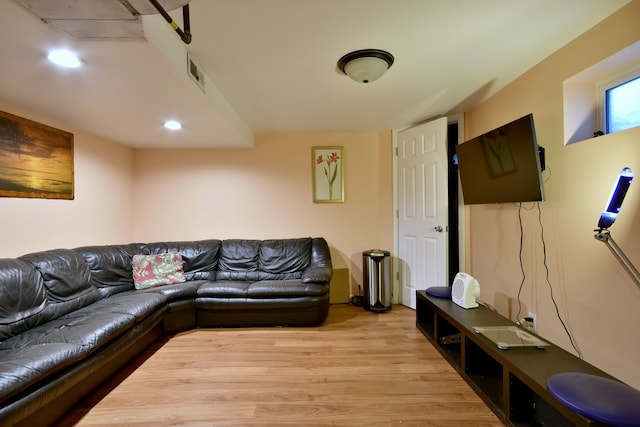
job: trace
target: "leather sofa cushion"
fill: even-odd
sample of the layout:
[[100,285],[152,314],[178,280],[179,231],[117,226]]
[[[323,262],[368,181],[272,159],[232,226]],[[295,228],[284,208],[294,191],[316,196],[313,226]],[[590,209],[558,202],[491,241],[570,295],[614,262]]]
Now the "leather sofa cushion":
[[91,307],[95,311],[101,313],[107,312],[112,313],[119,313],[133,315],[136,319],[136,324],[156,311],[163,310],[167,304],[167,299],[164,295],[157,293],[142,293],[138,291],[129,291],[123,293],[117,294],[96,303]]
[[91,273],[88,265],[83,257],[79,253],[66,249],[58,249],[48,251],[33,253],[22,256],[21,259],[33,265],[41,274],[47,294],[48,303],[46,309],[48,317],[53,319],[93,303],[101,298],[100,292],[91,283]]
[[219,281],[225,280],[242,281],[276,280],[297,279],[301,278],[304,270],[310,265],[312,240],[311,238],[268,240],[263,241],[257,240],[250,240],[232,239],[222,241],[220,252],[219,264],[215,279]]
[[166,297],[168,302],[171,302],[184,299],[193,299],[196,295],[197,290],[200,285],[209,281],[199,280],[193,280],[188,282],[172,285],[165,285],[165,286],[149,288],[140,290],[136,290],[136,293],[157,293]]
[[259,251],[261,241],[255,240],[230,239],[222,241],[220,252],[218,270],[216,274],[216,280],[247,281],[255,281],[261,279],[261,272],[258,271]]
[[62,249],[48,251],[35,253],[25,255],[19,258],[30,263],[39,271],[43,278],[48,294],[48,299],[56,301],[66,301],[77,297],[78,295],[94,289],[90,282],[91,274],[89,267],[83,257],[79,254],[71,250]]
[[252,282],[244,281],[224,280],[217,282],[210,282],[204,283],[197,289],[197,297],[215,297],[238,298],[246,298],[248,290]]
[[232,239],[222,241],[220,250],[219,269],[221,271],[249,272],[258,270],[259,250],[261,241],[257,240],[251,240]]
[[46,292],[42,278],[36,269],[27,262],[17,259],[0,259],[0,340],[16,335],[33,327],[46,320],[43,316],[43,312],[46,306]]
[[293,297],[297,297],[320,296],[325,295],[328,291],[328,285],[317,283],[303,283],[299,280],[263,280],[251,284],[248,289],[247,294],[248,298],[270,298]]
[[212,240],[190,241],[149,243],[147,246],[152,254],[158,254],[170,252],[178,252],[182,255],[184,275],[187,281],[194,280],[213,280],[218,266],[218,260],[221,243],[220,240],[210,239]]
[[4,403],[19,393],[51,375],[77,362],[83,355],[82,347],[74,344],[54,343],[52,344],[38,344],[25,348],[0,350],[0,407],[5,406]]
[[292,280],[263,280],[254,282],[244,281],[222,280],[224,281],[203,283],[198,289],[197,294],[198,298],[210,297],[223,298],[257,298],[261,299],[291,297],[309,297],[326,295],[328,291],[328,284],[316,283],[303,283],[298,279]]
[[149,250],[147,246],[143,244],[130,244],[126,245],[98,246],[83,247],[74,249],[84,257],[91,270],[91,276],[93,284],[98,288],[103,296],[107,296],[128,290],[133,290],[134,288],[131,260],[134,254],[149,254]]
[[311,238],[300,238],[298,239],[266,240],[260,245],[259,256],[259,270],[269,273],[278,274],[302,271],[310,265],[312,240]]
[[86,355],[94,352],[132,327],[136,320],[134,316],[130,314],[103,312],[97,312],[91,307],[85,307],[61,317],[27,330],[0,343],[0,350],[13,348],[18,349],[47,343],[59,343],[74,344],[82,347],[83,353]]
[[[223,315],[228,311],[241,310],[241,317],[248,319],[255,316],[264,317],[265,315],[264,311],[275,310],[284,312],[289,311],[293,311],[302,309],[311,311],[318,310],[319,302],[324,297],[310,298],[299,297],[295,298],[290,297],[257,299],[245,298],[198,297],[195,301],[196,307],[200,310],[209,310],[218,311],[221,313],[213,313],[214,318],[216,314]],[[273,318],[276,315],[272,313],[269,317],[268,324],[274,325]],[[265,325],[264,321],[254,323]],[[240,322],[233,326],[244,325]]]

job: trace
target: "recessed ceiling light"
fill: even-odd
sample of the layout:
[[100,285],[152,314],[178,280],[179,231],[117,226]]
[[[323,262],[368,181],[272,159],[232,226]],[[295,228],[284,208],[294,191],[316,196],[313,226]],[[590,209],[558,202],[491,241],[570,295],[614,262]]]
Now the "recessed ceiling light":
[[68,50],[64,49],[58,49],[50,52],[47,57],[49,60],[57,65],[68,68],[76,68],[81,66],[83,62],[82,59],[72,52]]
[[182,128],[182,124],[179,122],[175,120],[169,120],[164,123],[164,127],[167,129],[172,130],[178,130]]

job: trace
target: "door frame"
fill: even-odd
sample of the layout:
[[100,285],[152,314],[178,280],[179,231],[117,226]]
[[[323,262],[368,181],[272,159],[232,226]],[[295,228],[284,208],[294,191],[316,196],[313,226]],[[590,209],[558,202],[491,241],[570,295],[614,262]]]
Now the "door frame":
[[[392,167],[393,189],[393,253],[396,255],[392,257],[392,278],[393,294],[392,303],[397,304],[401,304],[400,263],[398,258],[399,250],[399,235],[398,231],[399,227],[399,198],[398,155],[398,134],[403,131],[439,118],[435,117],[424,122],[398,129],[394,129],[392,133],[392,153],[393,163]],[[458,249],[459,264],[462,272],[466,267],[466,234],[465,211],[459,181],[458,183],[458,226],[459,228]],[[447,125],[457,124],[458,132],[458,139],[457,143],[460,144],[464,142],[464,114],[457,114],[455,115],[447,116]]]

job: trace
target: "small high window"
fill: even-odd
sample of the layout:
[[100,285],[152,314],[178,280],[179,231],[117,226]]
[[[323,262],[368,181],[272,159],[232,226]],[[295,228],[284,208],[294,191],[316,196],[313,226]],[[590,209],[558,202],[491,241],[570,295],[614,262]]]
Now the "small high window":
[[620,131],[625,129],[640,127],[640,40],[625,48],[577,73],[563,81],[564,144],[571,144],[590,139],[602,135]]
[[603,132],[607,134],[635,127],[640,125],[640,68],[636,68],[630,72],[627,72],[605,83],[599,85],[599,95],[600,101],[598,106],[600,119],[600,127]]

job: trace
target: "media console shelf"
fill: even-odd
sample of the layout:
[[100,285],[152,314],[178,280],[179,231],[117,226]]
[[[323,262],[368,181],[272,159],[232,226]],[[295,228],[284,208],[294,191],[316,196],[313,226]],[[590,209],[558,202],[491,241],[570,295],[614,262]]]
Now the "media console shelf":
[[467,309],[458,306],[448,299],[432,297],[421,291],[417,291],[416,306],[416,326],[506,425],[521,426],[551,425],[556,426],[599,426],[603,424],[588,419],[575,412],[552,396],[547,388],[547,379],[554,374],[565,372],[580,372],[612,379],[614,378],[559,347],[552,344],[543,348],[513,348],[502,350],[486,337],[474,332],[473,326],[514,326],[513,322],[486,307]]

